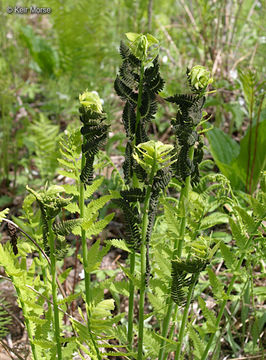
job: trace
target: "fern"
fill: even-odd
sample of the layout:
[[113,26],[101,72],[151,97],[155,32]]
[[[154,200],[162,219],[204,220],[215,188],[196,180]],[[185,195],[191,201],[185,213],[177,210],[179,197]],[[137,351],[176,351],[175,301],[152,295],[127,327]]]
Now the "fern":
[[139,214],[137,208],[130,204],[128,201],[121,198],[122,199],[114,199],[113,202],[119,206],[123,211],[124,213],[124,217],[126,225],[126,242],[130,249],[131,248],[135,250],[133,251],[139,251],[140,247],[140,240],[141,242],[140,232],[139,228],[140,220]]
[[32,146],[28,145],[31,152],[36,154],[32,156],[37,167],[39,169],[41,178],[44,179],[52,180],[55,174],[58,165],[56,160],[58,156],[59,127],[60,126],[50,123],[52,122],[41,113],[39,119],[34,121],[29,128],[30,133],[29,140]]
[[200,359],[202,354],[203,354],[205,348],[205,344],[199,336],[197,332],[193,329],[192,325],[189,325],[188,328],[189,335],[193,342],[194,349],[193,353],[196,357],[196,359]]
[[83,136],[82,152],[85,157],[85,163],[81,170],[80,178],[83,183],[87,185],[91,185],[93,181],[93,167],[94,159],[95,155],[99,152],[100,147],[106,142],[108,131],[109,126],[105,122],[106,119],[103,113],[97,112],[82,105],[79,110],[80,112],[80,119],[84,126],[80,129]]
[[[203,157],[203,149],[202,151],[203,144],[202,140],[194,129],[200,121],[202,117],[202,108],[204,104],[205,98],[194,95],[181,94],[183,95],[175,95],[166,99],[168,101],[177,105],[178,109],[176,119],[171,121],[177,141],[176,152],[178,151],[177,144],[179,147],[179,153],[176,158],[176,162],[171,166],[176,177],[179,181],[184,182],[187,176],[191,176],[191,183],[195,185],[199,182],[199,173],[198,166]],[[192,162],[189,158],[189,151],[190,147],[195,145],[196,141],[198,144],[195,150],[195,156]]]
[[186,288],[191,285],[192,278],[190,274],[200,273],[201,271],[205,269],[207,263],[205,259],[191,258],[193,259],[181,260],[172,260],[172,274],[171,295],[172,299],[177,305],[182,306],[186,303]]

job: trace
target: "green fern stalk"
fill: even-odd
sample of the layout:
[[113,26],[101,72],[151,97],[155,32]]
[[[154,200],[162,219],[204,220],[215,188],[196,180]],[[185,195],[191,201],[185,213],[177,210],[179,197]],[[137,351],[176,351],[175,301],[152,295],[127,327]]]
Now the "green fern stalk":
[[[132,349],[133,341],[133,329],[134,307],[134,299],[135,289],[133,280],[135,269],[135,253],[133,250],[130,256],[130,271],[131,277],[129,285],[129,298],[128,321],[128,332],[127,337],[129,349]],[[144,66],[142,63],[140,73],[140,80],[139,87],[136,113],[136,117],[135,134],[136,134],[139,122],[141,117],[140,108],[142,100],[143,83],[144,73]],[[139,188],[139,181],[134,171],[133,176],[133,183],[135,188]],[[134,146],[136,143],[136,136],[134,136],[133,143]]]
[[[132,350],[133,338],[133,328],[134,308],[134,295],[135,291],[133,279],[130,279],[129,286],[129,301],[128,320],[128,332],[127,337],[129,349]],[[135,268],[135,252],[131,251],[133,252],[130,255],[130,272],[132,278],[134,276]]]
[[[91,304],[90,303],[90,275],[87,270],[88,266],[88,252],[86,238],[86,231],[82,228],[81,227],[81,232],[82,252],[83,264],[84,268],[85,280],[85,296],[87,305]],[[79,200],[80,216],[81,220],[84,216],[85,205],[84,200],[84,191],[85,191],[84,187],[84,183],[80,180],[79,189]],[[81,169],[83,169],[85,165],[85,156],[82,152],[81,167]]]
[[[186,221],[186,214],[184,213],[181,221],[180,228],[180,236],[175,241],[173,254],[172,259],[176,257],[181,258],[184,238],[185,233]],[[168,301],[170,301],[165,318],[163,322],[162,337],[166,338],[173,310],[177,305],[174,304],[172,298]],[[179,208],[183,207],[185,209],[184,203],[188,196],[190,185],[191,177],[190,175],[186,177],[185,184],[182,188],[181,191],[179,203]],[[165,349],[164,351],[165,344],[165,340],[162,339],[161,344],[158,360],[163,360]],[[189,159],[193,162],[194,151],[194,147],[192,146],[189,151]]]
[[[138,360],[142,360],[143,354],[143,338],[144,332],[143,334],[144,326],[144,304],[145,300],[146,280],[145,282],[146,276],[146,237],[149,218],[148,213],[150,198],[151,193],[152,189],[153,179],[155,174],[156,164],[156,160],[157,156],[155,154],[148,187],[146,194],[143,211],[142,231],[141,248],[141,280],[140,289],[139,312],[139,320],[138,343]],[[156,152],[156,147],[155,150]]]
[[62,352],[60,338],[59,312],[58,308],[57,299],[57,294],[56,273],[56,267],[55,248],[54,244],[55,240],[54,233],[52,229],[52,220],[48,220],[49,241],[50,253],[51,266],[52,288],[53,307],[54,315],[54,333],[57,346],[57,360],[62,360]]
[[191,284],[190,284],[188,292],[186,305],[183,313],[181,325],[179,332],[178,342],[177,343],[177,347],[175,355],[175,360],[179,360],[182,346],[183,338],[184,338],[185,330],[187,324],[187,320],[189,311],[189,309],[193,294],[195,285],[197,282],[199,275],[199,273],[195,273],[194,275],[193,273]]

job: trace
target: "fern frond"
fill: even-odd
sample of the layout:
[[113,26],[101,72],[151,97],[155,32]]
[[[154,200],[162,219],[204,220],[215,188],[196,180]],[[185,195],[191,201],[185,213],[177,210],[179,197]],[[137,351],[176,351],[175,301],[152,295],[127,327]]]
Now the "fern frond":
[[155,96],[152,92],[148,90],[143,93],[141,105],[140,109],[140,113],[143,120],[143,121],[148,122],[152,120],[157,110],[157,103],[155,97]]
[[142,202],[144,201],[146,193],[145,189],[142,190],[138,188],[130,188],[132,189],[121,191],[120,193],[123,199],[127,200],[129,202],[138,202],[136,201]]
[[133,174],[133,159],[132,155],[133,151],[130,142],[128,142],[126,146],[125,156],[125,160],[122,166],[124,174],[125,182],[127,184],[129,184]]
[[156,174],[153,181],[153,186],[152,184],[153,191],[162,190],[164,190],[168,185],[172,177],[172,174],[170,170],[168,169],[159,169]]
[[53,229],[54,233],[58,235],[65,236],[69,235],[75,227],[79,225],[81,221],[81,219],[71,219],[73,220],[68,220],[57,222],[59,223],[54,222],[53,225]]
[[123,123],[125,128],[126,134],[128,138],[134,137],[136,122],[136,116],[134,108],[130,103],[130,102],[127,101],[124,108],[122,118]]
[[136,106],[137,104],[137,99],[138,97],[136,93],[135,93],[127,86],[121,81],[119,77],[117,77],[114,83],[114,88],[118,96],[125,101],[128,101],[132,106]]
[[139,250],[140,246],[141,238],[139,227],[140,222],[140,218],[137,207],[132,206],[128,201],[121,198],[119,199],[113,199],[113,202],[117,205],[123,210],[126,226],[126,238],[127,244],[131,249],[132,247],[135,251]]
[[172,267],[172,273],[171,296],[173,300],[177,305],[182,306],[186,303],[186,288],[191,285],[192,278],[192,274],[199,273],[206,268],[207,262],[205,259],[195,258],[196,257],[185,260],[175,259],[171,261]]

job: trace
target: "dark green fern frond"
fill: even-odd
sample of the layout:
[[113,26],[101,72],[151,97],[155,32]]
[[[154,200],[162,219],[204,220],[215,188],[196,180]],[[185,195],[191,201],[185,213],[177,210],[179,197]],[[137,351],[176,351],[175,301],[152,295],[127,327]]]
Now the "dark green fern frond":
[[159,72],[159,69],[158,54],[154,60],[153,59],[152,66],[146,68],[144,74],[144,75],[145,80],[147,83],[153,80],[158,76]]
[[172,176],[172,172],[168,168],[164,169],[159,169],[156,174],[153,181],[153,186],[152,184],[153,191],[162,190],[166,188],[170,181]]
[[125,128],[126,134],[129,139],[133,139],[134,137],[135,130],[136,124],[136,116],[134,108],[130,103],[130,102],[127,101],[124,108],[122,118],[123,123]]
[[155,95],[150,91],[145,91],[142,98],[142,101],[140,109],[140,113],[143,120],[143,121],[147,122],[152,120],[157,110],[157,103],[155,99]]
[[134,170],[136,174],[138,179],[142,182],[145,183],[147,181],[148,177],[148,175],[146,171],[134,160],[133,162],[134,166]]
[[81,220],[82,219],[72,219],[70,220],[63,221],[56,223],[54,223],[53,226],[53,230],[55,234],[63,236],[66,236],[70,234],[74,228],[75,227],[80,224]]
[[133,55],[128,46],[122,41],[121,40],[120,47],[120,53],[121,57],[125,60],[129,60],[132,65],[136,67],[140,66],[141,65],[141,61]]
[[[174,103],[178,106],[176,117],[177,118],[171,121],[176,138],[176,142],[179,147],[179,152],[176,157],[176,162],[172,164],[172,169],[175,176],[180,182],[184,182],[186,178],[191,175],[191,181],[192,185],[196,185],[199,180],[199,173],[198,166],[203,157],[202,142],[198,134],[195,130],[195,128],[202,118],[202,109],[205,99],[206,98],[193,94],[177,94],[166,99],[168,101]],[[193,161],[190,160],[189,153],[190,148],[196,146]]]
[[172,267],[172,275],[171,294],[172,300],[178,305],[183,307],[186,302],[186,288],[190,286],[192,278],[191,274],[198,274],[204,270],[207,264],[207,260],[198,258],[191,258],[184,260],[176,259],[171,261]]
[[124,174],[125,182],[127,184],[129,184],[133,174],[133,159],[132,155],[133,151],[130,142],[128,142],[126,146],[125,156],[125,160],[122,166]]
[[138,95],[132,91],[129,87],[124,84],[119,77],[117,77],[114,83],[114,88],[118,96],[122,98],[121,99],[125,101],[129,101],[131,105],[136,106],[137,102]]
[[183,289],[184,287],[190,285],[188,284],[191,279],[191,276],[189,279],[185,280],[186,276],[186,274],[177,272],[173,266],[172,267],[172,276],[171,293],[171,297],[174,302],[179,306],[184,306],[186,302],[186,294],[184,290]]
[[85,165],[81,172],[80,178],[81,182],[87,185],[91,185],[93,181],[93,172],[94,168],[93,167],[94,160],[94,156],[86,156],[86,160]]
[[180,272],[193,273],[198,273],[204,270],[207,264],[207,262],[205,259],[197,258],[192,258],[184,260],[176,259],[172,261],[172,265],[176,271],[182,273]]
[[84,125],[81,129],[81,133],[83,136],[82,152],[85,156],[85,164],[81,171],[80,179],[82,183],[87,185],[91,185],[93,181],[93,168],[94,158],[106,141],[108,136],[109,125],[105,122],[106,118],[104,113],[98,112],[81,105],[80,110],[80,119]]
[[132,89],[134,89],[137,87],[137,83],[139,80],[139,76],[138,74],[134,72],[134,68],[128,60],[125,60],[120,67],[119,74],[120,80],[127,86]]
[[144,122],[139,122],[135,135],[136,137],[136,145],[149,141],[149,136],[148,138],[147,132],[143,123]]
[[126,241],[128,246],[138,252],[140,248],[141,238],[139,227],[140,222],[140,218],[139,213],[137,207],[130,204],[127,200],[121,198],[119,199],[114,199],[113,202],[120,207],[123,211],[125,220],[126,228]]
[[144,201],[146,193],[145,189],[142,190],[138,188],[132,188],[128,190],[121,191],[120,194],[123,198],[129,202],[138,202],[136,201],[142,202]]

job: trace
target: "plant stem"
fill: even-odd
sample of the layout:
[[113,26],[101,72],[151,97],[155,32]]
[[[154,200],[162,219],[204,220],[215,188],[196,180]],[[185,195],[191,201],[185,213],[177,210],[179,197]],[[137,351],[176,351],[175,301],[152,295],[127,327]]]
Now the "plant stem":
[[146,285],[145,281],[146,267],[146,238],[148,222],[149,221],[148,216],[149,204],[152,187],[153,179],[155,174],[156,164],[156,159],[157,157],[155,152],[154,160],[152,168],[149,182],[144,203],[143,214],[142,228],[141,251],[141,280],[140,289],[139,312],[139,320],[138,343],[138,360],[142,360],[143,356],[143,345],[144,323],[144,311],[145,295]]
[[[84,268],[85,280],[85,296],[87,305],[89,306],[90,302],[90,275],[87,270],[88,268],[88,251],[86,239],[86,232],[81,226],[81,232],[82,252],[83,264]],[[85,208],[84,199],[84,185],[81,180],[80,183],[79,203],[80,213],[80,219],[84,218],[84,212]],[[83,169],[85,165],[85,158],[84,154],[82,154],[81,165],[81,169]]]
[[56,274],[56,262],[55,253],[54,255],[55,250],[54,241],[55,241],[54,234],[52,228],[52,221],[50,220],[48,222],[49,236],[50,258],[51,262],[51,266],[52,288],[53,307],[54,315],[54,324],[55,338],[57,346],[57,360],[62,360],[62,353],[60,339],[60,331],[59,318],[59,314],[57,300],[57,295]]
[[185,329],[187,322],[188,315],[189,309],[193,294],[194,288],[199,276],[199,273],[195,273],[197,274],[193,274],[191,284],[190,284],[188,293],[187,300],[183,315],[182,319],[181,328],[180,326],[179,336],[177,344],[177,348],[175,356],[175,360],[179,360],[180,356],[183,339],[185,333]]
[[[130,350],[132,349],[133,339],[133,327],[134,307],[134,284],[132,279],[130,279],[129,288],[129,301],[128,320],[128,335],[127,333],[128,345]],[[130,255],[130,273],[132,277],[134,276],[135,266],[135,253],[132,249],[132,253]]]
[[[86,232],[81,226],[81,232],[82,252],[83,264],[85,279],[85,296],[87,312],[87,320],[88,332],[96,352],[98,360],[101,360],[101,358],[99,350],[93,335],[91,331],[90,322],[90,303],[91,299],[90,282],[90,273],[87,271],[88,267],[88,251],[86,239]],[[85,199],[84,193],[85,193],[84,185],[81,180],[79,186],[80,193],[79,191],[79,198],[80,218],[83,219],[84,217],[85,209],[85,205],[84,201]],[[81,165],[81,169],[83,169],[85,165],[85,157],[83,153],[82,154]]]
[[[132,279],[130,279],[129,288],[129,299],[128,322],[128,332],[127,337],[129,349],[132,349],[133,339],[133,329],[134,307],[134,297],[135,289],[134,284]],[[136,134],[140,120],[141,117],[140,110],[142,98],[143,85],[144,73],[144,66],[145,65],[141,64],[140,75],[140,79],[137,104],[136,113],[135,135],[134,138],[133,143],[133,147],[136,143]],[[135,270],[135,252],[131,251],[133,252],[130,255],[130,273],[132,278],[133,278]],[[137,177],[135,173],[133,175],[133,186],[137,188],[139,188],[138,178]]]
[[[173,260],[177,256],[180,258],[182,254],[182,251],[184,239],[186,224],[186,214],[185,209],[186,205],[185,202],[188,196],[190,185],[191,176],[188,176],[185,180],[185,184],[182,188],[181,191],[179,203],[179,210],[183,212],[180,227],[180,237],[175,239],[174,249],[172,257]],[[172,312],[176,305],[173,302],[171,298],[170,301],[165,319],[164,318],[162,333],[162,337],[166,338],[171,318]],[[159,353],[158,360],[163,360],[165,349],[164,351],[165,344],[165,340],[161,340],[160,352]],[[189,157],[192,162],[194,153],[194,147],[192,146],[189,151]]]

